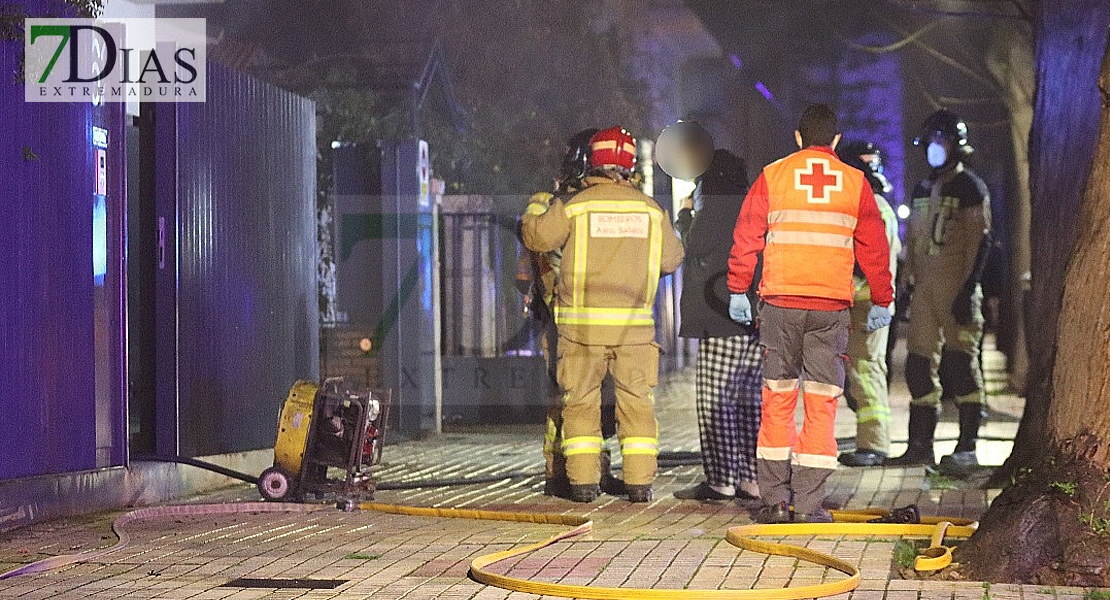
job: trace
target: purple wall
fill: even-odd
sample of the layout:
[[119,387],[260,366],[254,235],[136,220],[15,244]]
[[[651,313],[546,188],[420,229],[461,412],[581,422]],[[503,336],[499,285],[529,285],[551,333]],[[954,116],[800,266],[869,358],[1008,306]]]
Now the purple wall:
[[[119,338],[120,310],[120,245],[124,199],[121,175],[124,167],[122,106],[117,104],[95,107],[87,103],[24,103],[22,85],[14,81],[22,43],[0,42],[0,167],[4,190],[0,198],[0,354],[0,480],[42,474],[81,470],[123,463]],[[96,170],[91,134],[93,125],[109,130],[107,217],[105,243],[107,270],[102,288],[93,283],[93,212]],[[97,395],[96,342],[100,342],[100,402]],[[30,11],[33,15],[52,4],[33,2]],[[100,308],[99,319],[94,319],[94,301]]]
[[[167,262],[154,275],[154,322],[132,323],[157,336],[158,351],[129,359],[153,365],[159,384],[155,392],[156,445],[159,453],[212,454],[268,447],[274,442],[277,412],[293,380],[318,377],[318,325],[315,277],[315,113],[311,102],[215,65],[209,65],[208,103],[143,106],[154,119],[153,151],[153,198],[146,199],[167,222]],[[126,119],[123,104],[24,103],[22,84],[12,81],[22,44],[0,43],[0,178],[6,184],[0,198],[0,440],[0,480],[101,468],[126,463],[127,449],[122,333],[126,321],[124,236],[127,207],[125,180]],[[92,138],[93,126],[108,130],[108,193],[100,198],[104,219],[96,219],[96,151]],[[31,15],[62,12],[44,0],[26,0]]]
[[205,455],[263,448],[274,445],[278,412],[294,380],[319,377],[319,324],[316,279],[316,173],[315,108],[311,101],[210,62],[206,103],[159,104],[154,109],[157,217],[166,219],[166,265],[156,273],[158,357],[157,448],[163,454]]

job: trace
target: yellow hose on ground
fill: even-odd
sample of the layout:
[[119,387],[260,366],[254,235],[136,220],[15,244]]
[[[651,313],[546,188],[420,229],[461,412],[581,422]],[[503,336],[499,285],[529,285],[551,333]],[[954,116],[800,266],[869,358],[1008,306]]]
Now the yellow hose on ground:
[[[735,526],[726,531],[726,541],[738,548],[766,554],[793,557],[837,570],[848,576],[845,580],[790,588],[727,590],[615,588],[542,582],[493,573],[486,568],[503,560],[538,550],[564,539],[592,531],[592,522],[584,517],[555,514],[444,508],[424,508],[382,503],[361,503],[361,509],[400,515],[491,520],[565,525],[573,528],[536,543],[480,556],[471,561],[470,575],[477,582],[503,589],[547,596],[605,600],[621,599],[644,600],[679,598],[701,600],[742,600],[747,599],[792,600],[836,595],[854,590],[860,584],[860,572],[855,565],[828,554],[789,544],[756,540],[760,536],[912,536],[933,538],[930,550],[939,546],[944,537],[969,537],[978,526],[974,520],[949,517],[924,517],[921,524],[867,523],[872,519],[887,513],[881,510],[833,511],[834,523],[777,524],[769,525],[754,524]],[[951,548],[940,557],[926,556],[923,570],[938,570],[951,563]]]
[[[741,525],[727,529],[726,540],[738,548],[767,554],[792,557],[834,569],[848,576],[844,580],[792,588],[728,590],[611,588],[534,581],[490,572],[487,568],[498,562],[543,548],[559,541],[591,531],[593,523],[585,517],[534,512],[511,512],[473,509],[429,508],[370,502],[358,505],[360,509],[407,516],[455,518],[563,525],[571,528],[539,542],[478,557],[471,562],[470,575],[477,582],[503,589],[550,596],[604,600],[615,599],[649,600],[654,599],[742,600],[749,599],[791,600],[836,595],[854,590],[860,583],[860,573],[855,565],[830,555],[800,546],[754,539],[760,536],[906,536],[931,537],[931,545],[914,565],[920,570],[938,570],[951,563],[951,549],[942,545],[944,537],[969,537],[978,525],[973,520],[945,517],[922,518],[922,524],[867,523],[870,519],[886,514],[883,510],[832,511],[835,522],[820,524]],[[137,520],[167,516],[229,514],[244,512],[312,512],[327,509],[324,505],[265,503],[232,503],[205,505],[179,505],[139,509],[120,516],[112,525],[119,538],[115,546],[84,553],[51,557],[0,574],[0,580],[21,575],[45,572],[65,566],[100,558],[127,547],[130,540],[124,525]]]
[[948,522],[942,522],[935,525],[935,529],[931,539],[930,546],[921,554],[915,558],[914,569],[918,571],[933,571],[941,569],[949,565],[952,560],[952,548],[942,545],[948,530],[953,525]]

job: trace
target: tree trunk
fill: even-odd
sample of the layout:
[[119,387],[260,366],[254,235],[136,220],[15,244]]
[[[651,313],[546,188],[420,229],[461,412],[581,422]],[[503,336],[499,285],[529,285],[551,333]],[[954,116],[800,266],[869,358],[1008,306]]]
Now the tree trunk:
[[1080,220],[1080,233],[1075,253],[1067,272],[1063,307],[1059,324],[1058,361],[1054,382],[1055,400],[1050,406],[1049,424],[1054,440],[1065,442],[1091,437],[1083,454],[1105,471],[1110,464],[1110,368],[1110,305],[1107,295],[1110,290],[1110,109],[1110,52],[1104,59],[1099,85],[1102,98],[1101,131]]
[[[1057,356],[1052,389],[1052,402],[1047,404],[1047,444],[1032,442],[1039,454],[1030,470],[1017,473],[1014,483],[999,496],[981,520],[980,530],[958,550],[957,557],[969,577],[991,581],[1018,581],[1053,585],[1110,586],[1110,368],[1110,304],[1106,295],[1110,287],[1110,48],[1106,47],[1106,21],[1101,22],[1104,57],[1098,82],[1101,93],[1100,131],[1079,220],[1077,243],[1067,269],[1056,342]],[[1074,10],[1078,2],[1063,2],[1041,11]],[[1039,60],[1054,59],[1039,49]]]
[[1031,190],[1031,290],[1022,300],[1029,361],[1025,390],[1026,406],[1011,455],[989,484],[1001,487],[1023,469],[1033,466],[1043,453],[1043,440],[1049,436],[1048,417],[1057,347],[1057,326],[1063,294],[1065,269],[1075,246],[1078,215],[1098,134],[1099,97],[1095,86],[1110,24],[1110,4],[1103,0],[1057,0],[1039,2],[1034,33],[1036,44],[1036,101],[1029,141],[1029,182]]

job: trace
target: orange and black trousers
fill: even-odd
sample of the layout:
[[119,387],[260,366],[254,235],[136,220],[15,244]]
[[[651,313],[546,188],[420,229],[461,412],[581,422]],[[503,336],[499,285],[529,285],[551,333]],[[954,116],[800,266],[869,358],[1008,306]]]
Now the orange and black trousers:
[[[761,422],[757,444],[757,477],[763,503],[769,505],[784,503],[793,504],[795,512],[808,514],[817,509],[823,499],[825,481],[837,466],[837,448],[834,429],[837,401],[843,390],[850,322],[849,309],[826,311],[780,307],[764,302],[759,313],[760,342],[765,351]],[[795,425],[795,413],[799,395],[804,399],[804,420],[800,433]]]

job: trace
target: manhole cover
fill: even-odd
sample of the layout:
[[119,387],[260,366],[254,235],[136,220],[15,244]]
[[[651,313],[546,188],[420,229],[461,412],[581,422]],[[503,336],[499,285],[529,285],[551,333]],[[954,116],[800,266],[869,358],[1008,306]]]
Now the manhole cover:
[[258,588],[303,589],[335,589],[349,580],[313,579],[301,579],[297,578],[287,579],[265,578],[239,578],[230,581],[220,586],[221,587]]

